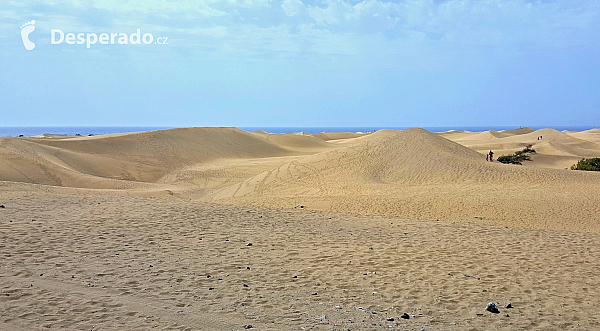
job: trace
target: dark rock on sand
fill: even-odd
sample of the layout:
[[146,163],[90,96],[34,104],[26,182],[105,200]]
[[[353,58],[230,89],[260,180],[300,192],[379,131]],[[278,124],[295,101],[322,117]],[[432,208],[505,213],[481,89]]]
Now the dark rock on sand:
[[497,314],[499,313],[499,311],[496,305],[492,302],[491,302],[487,304],[486,309],[488,311],[492,313]]
[[410,316],[406,313],[404,313],[401,317],[401,318],[406,319],[410,319]]

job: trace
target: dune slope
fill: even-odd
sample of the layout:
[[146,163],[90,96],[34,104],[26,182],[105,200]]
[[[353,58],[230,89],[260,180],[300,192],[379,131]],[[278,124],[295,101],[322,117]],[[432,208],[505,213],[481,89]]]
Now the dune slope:
[[153,183],[171,171],[187,166],[221,159],[242,158],[255,158],[288,155],[288,151],[264,139],[234,128],[190,128],[155,131],[102,137],[80,137],[65,139],[29,138],[0,138],[0,180],[64,186],[89,187],[105,187],[98,183],[108,180],[120,180]]
[[[211,198],[236,203],[290,207],[301,205],[311,208],[366,214],[394,215],[408,218],[487,222],[531,227],[556,228],[570,227],[600,230],[600,224],[586,220],[600,215],[600,198],[590,196],[589,192],[600,189],[600,174],[548,169],[530,168],[486,162],[483,155],[463,146],[421,129],[412,129],[404,131],[380,131],[362,139],[358,144],[309,156],[283,165],[216,192]],[[556,206],[565,206],[560,211]]]

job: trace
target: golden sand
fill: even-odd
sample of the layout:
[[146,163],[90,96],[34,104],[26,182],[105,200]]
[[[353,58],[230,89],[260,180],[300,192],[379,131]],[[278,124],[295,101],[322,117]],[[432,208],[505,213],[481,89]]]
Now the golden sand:
[[[88,137],[47,136],[0,139],[0,205],[0,271],[0,330],[58,329],[197,330],[238,330],[249,324],[260,330],[488,330],[600,329],[600,250],[600,173],[564,170],[583,157],[600,157],[599,130],[576,132],[525,129],[505,131],[432,133],[420,129],[384,130],[373,133],[272,134],[225,128],[193,128]],[[512,153],[530,144],[538,152],[522,166],[486,162],[484,154],[492,148],[497,156]],[[496,302],[501,314],[484,311],[488,302]]]

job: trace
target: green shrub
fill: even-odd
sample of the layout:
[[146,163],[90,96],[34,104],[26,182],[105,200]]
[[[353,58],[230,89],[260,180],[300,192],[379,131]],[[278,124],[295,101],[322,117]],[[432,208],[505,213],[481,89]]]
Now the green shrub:
[[497,160],[498,162],[506,164],[513,163],[513,156],[508,155],[504,155],[497,158]]
[[527,154],[536,153],[536,151],[530,147],[532,147],[532,145],[527,145],[523,150],[515,152],[514,155],[520,155]]
[[523,150],[515,152],[513,155],[506,155],[498,157],[497,161],[506,164],[516,164],[521,165],[523,161],[531,161],[529,154],[536,153],[535,149],[531,149],[532,145],[527,145]]
[[571,167],[572,170],[595,171],[600,171],[600,158],[595,158],[585,159],[585,158],[578,161],[578,163],[572,166]]
[[531,161],[531,160],[528,155],[524,154],[519,154],[521,155],[508,155],[500,156],[497,160],[502,163],[507,164],[514,164],[521,165],[523,161]]

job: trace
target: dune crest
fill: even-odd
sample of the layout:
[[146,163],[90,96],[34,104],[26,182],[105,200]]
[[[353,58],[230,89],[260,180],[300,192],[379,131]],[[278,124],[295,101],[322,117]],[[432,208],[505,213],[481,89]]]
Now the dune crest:
[[322,140],[326,141],[335,140],[339,140],[355,138],[361,137],[367,135],[371,134],[369,133],[364,133],[344,132],[320,132],[322,133],[314,134],[313,136]]
[[[600,197],[590,193],[600,191],[600,174],[565,170],[583,156],[600,155],[600,147],[593,141],[582,139],[596,132],[585,132],[578,135],[549,129],[475,133],[471,132],[432,133],[422,129],[396,130],[382,130],[367,134],[327,134],[326,140],[302,133],[274,134],[263,132],[248,133],[234,128],[188,128],[90,137],[30,138],[0,138],[0,180],[66,187],[122,190],[135,195],[165,195],[179,198],[215,201],[220,203],[290,208],[301,204],[308,208],[360,214],[388,215],[414,219],[441,219],[454,222],[473,222],[514,226],[592,232],[600,232],[600,223],[588,221],[600,217]],[[532,161],[520,166],[486,162],[484,154],[491,149],[495,151],[496,157],[516,151],[530,144],[537,150]]]
[[0,138],[0,152],[4,156],[0,162],[0,180],[63,186],[98,188],[106,188],[104,184],[98,186],[99,182],[118,180],[152,183],[174,170],[188,166],[222,159],[241,158],[255,158],[287,155],[290,152],[275,144],[235,128],[187,128],[102,136],[52,139],[48,138]]
[[[600,231],[600,224],[587,221],[599,213],[600,198],[588,194],[600,188],[600,174],[526,167],[487,162],[484,155],[437,135],[421,129],[410,129],[404,131],[382,130],[365,137],[357,138],[353,144],[329,151],[304,157],[263,172],[231,186],[216,190],[209,197],[217,201],[275,207],[290,207],[302,205],[308,208],[364,214],[391,215],[414,219],[444,219],[448,221],[482,221],[513,226],[561,229],[577,229],[581,231]],[[547,130],[540,133],[561,138],[562,134]],[[556,209],[557,205],[563,206],[561,210]]]

